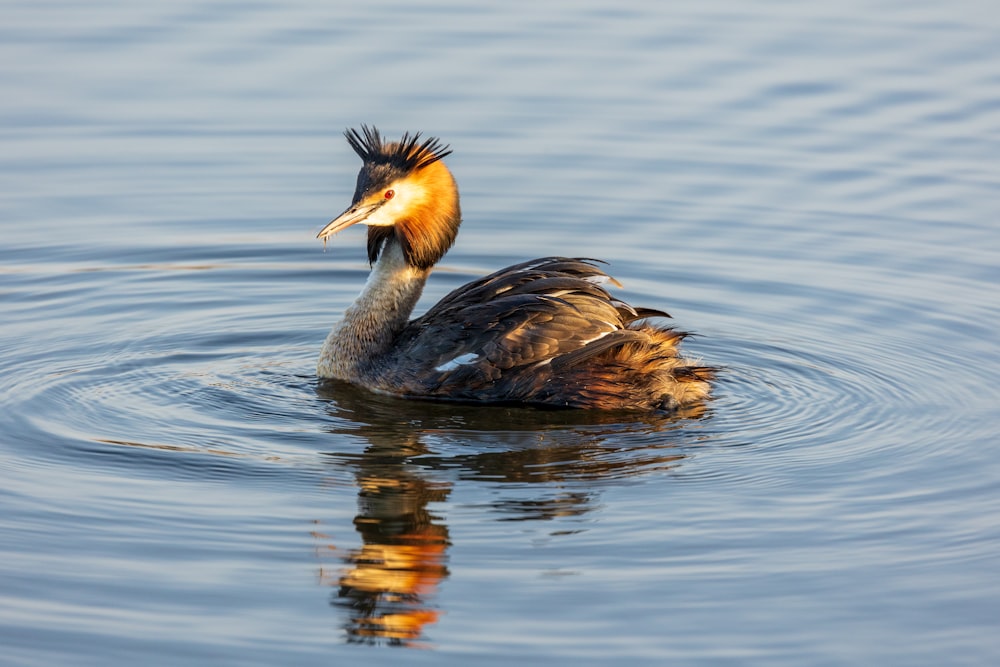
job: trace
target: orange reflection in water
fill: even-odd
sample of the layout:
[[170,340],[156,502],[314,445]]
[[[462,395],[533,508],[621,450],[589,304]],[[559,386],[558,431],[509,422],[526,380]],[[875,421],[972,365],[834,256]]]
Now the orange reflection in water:
[[449,542],[447,528],[436,520],[427,507],[428,503],[445,500],[451,486],[433,483],[406,472],[402,466],[392,466],[391,476],[364,471],[359,476],[359,513],[353,522],[364,543],[341,558],[347,566],[336,572],[321,572],[322,583],[338,588],[334,602],[349,609],[350,615],[345,627],[349,641],[363,643],[383,643],[416,646],[426,625],[437,621],[439,613],[431,603],[440,583],[449,575],[446,565]]
[[325,461],[340,473],[350,470],[360,493],[354,524],[363,544],[342,555],[323,535],[317,535],[338,558],[335,566],[321,569],[320,582],[336,589],[332,603],[348,612],[344,627],[348,642],[419,647],[428,626],[438,621],[437,592],[446,577],[450,538],[444,519],[431,513],[430,504],[447,500],[454,483],[484,483],[515,489],[509,497],[500,494],[490,503],[494,520],[545,521],[593,512],[600,487],[613,481],[675,469],[685,458],[677,442],[696,443],[699,436],[682,428],[705,415],[705,406],[696,406],[681,414],[630,414],[577,411],[542,411],[516,407],[480,406],[401,400],[370,393],[343,383],[327,383],[318,388],[320,395],[330,400],[331,434],[345,438],[344,444],[364,440],[364,450],[350,449],[324,452]]

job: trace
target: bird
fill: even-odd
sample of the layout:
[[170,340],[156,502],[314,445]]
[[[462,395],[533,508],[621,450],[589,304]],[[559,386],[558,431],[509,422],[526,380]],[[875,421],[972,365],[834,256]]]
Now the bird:
[[318,379],[345,381],[372,391],[401,397],[558,408],[671,412],[706,400],[717,369],[680,356],[679,345],[688,333],[649,321],[670,316],[661,309],[634,307],[610,294],[607,285],[621,285],[601,269],[602,262],[593,259],[549,256],[512,265],[455,289],[417,318],[410,318],[432,269],[454,244],[462,218],[457,183],[442,159],[453,153],[440,139],[406,131],[399,140],[387,140],[374,125],[345,130],[346,141],[362,161],[351,205],[316,234],[322,241],[357,223],[367,226],[367,256],[372,270],[361,292],[323,342],[317,366]]

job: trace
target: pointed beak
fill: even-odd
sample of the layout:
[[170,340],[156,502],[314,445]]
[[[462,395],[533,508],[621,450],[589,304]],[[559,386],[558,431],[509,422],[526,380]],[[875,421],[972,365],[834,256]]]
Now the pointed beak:
[[327,238],[348,227],[358,223],[362,223],[377,209],[384,203],[381,201],[374,204],[365,205],[360,203],[354,203],[345,211],[329,223],[317,234],[317,238],[323,239],[325,243]]

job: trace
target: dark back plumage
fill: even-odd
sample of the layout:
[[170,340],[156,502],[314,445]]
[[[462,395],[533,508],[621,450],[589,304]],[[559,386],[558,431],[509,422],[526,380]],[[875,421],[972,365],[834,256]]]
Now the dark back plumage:
[[633,307],[611,296],[601,285],[615,281],[596,266],[596,260],[549,257],[514,265],[452,291],[424,315],[410,322],[397,341],[399,355],[393,362],[406,379],[407,393],[465,400],[510,401],[572,407],[674,409],[688,393],[691,400],[704,397],[712,369],[676,358],[676,347],[687,333],[645,323],[646,318],[669,317],[664,311]]

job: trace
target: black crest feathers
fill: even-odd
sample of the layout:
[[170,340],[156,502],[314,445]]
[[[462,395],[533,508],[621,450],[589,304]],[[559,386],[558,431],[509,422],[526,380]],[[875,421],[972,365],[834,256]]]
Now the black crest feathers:
[[412,172],[444,158],[452,152],[447,145],[442,144],[438,138],[430,137],[420,143],[421,133],[411,134],[407,131],[398,142],[385,142],[377,128],[362,125],[360,131],[351,127],[345,131],[345,137],[352,148],[366,164],[383,164],[401,172]]

